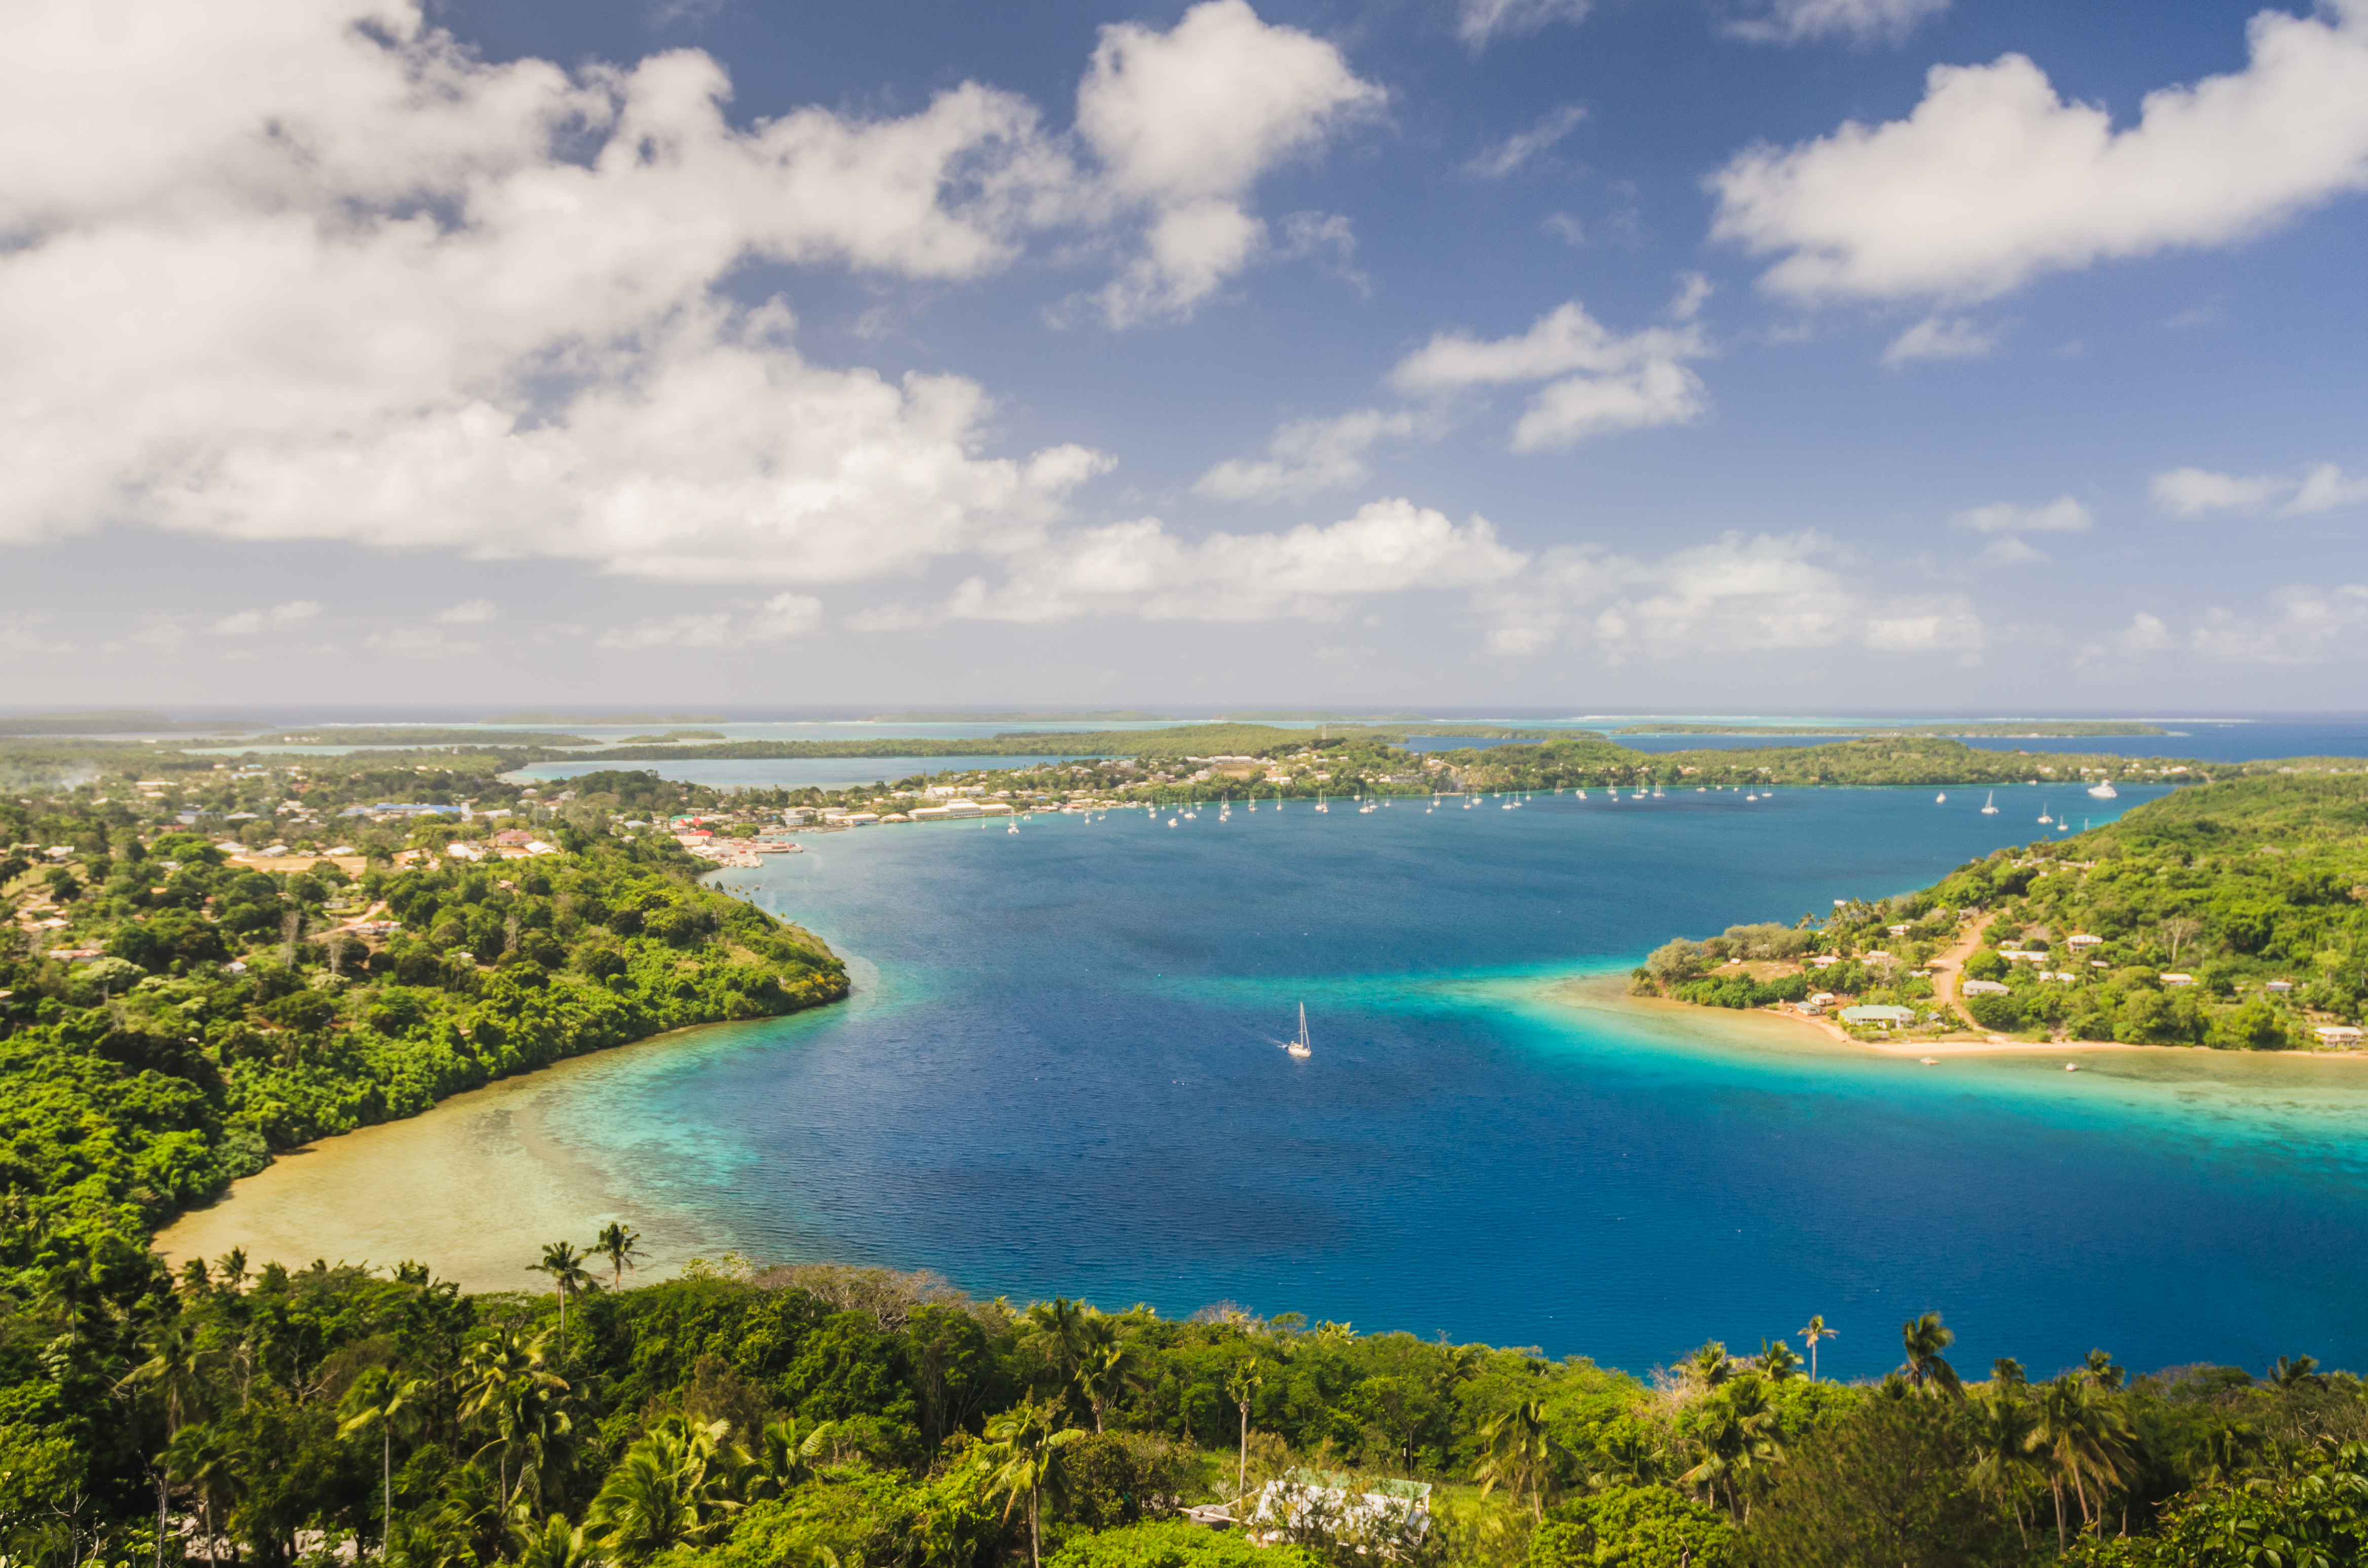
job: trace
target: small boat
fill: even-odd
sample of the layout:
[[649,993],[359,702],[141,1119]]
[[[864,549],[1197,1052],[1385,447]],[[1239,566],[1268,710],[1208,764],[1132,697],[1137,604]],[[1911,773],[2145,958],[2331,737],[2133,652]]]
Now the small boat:
[[2052,824],[2053,820],[2049,807],[2044,801],[2042,813],[2037,819],[2038,824],[2044,825]]
[[1020,831],[1018,824],[1015,822],[1008,824],[1007,828],[1007,834],[1016,835]]
[[1945,791],[1936,795],[1936,804],[1945,804],[1947,799]]
[[1167,825],[1172,829],[1178,827],[1178,819],[1171,817],[1168,821]]
[[1298,1037],[1286,1046],[1287,1052],[1295,1058],[1305,1059],[1312,1055],[1312,1048],[1306,1021],[1304,1002],[1299,1006],[1300,1027]]
[[1994,790],[1987,797],[1985,806],[1980,809],[1982,814],[1998,814],[1998,808],[1995,806]]
[[2117,798],[2117,793],[2110,780],[2101,780],[2087,791],[2091,798],[2101,800],[2112,800]]
[[2080,1070],[2077,1063],[2066,1063],[2064,1070],[2069,1073],[2076,1073]]
[[1748,794],[1746,798],[1748,801],[1757,801],[1760,797],[1756,793]]
[[1919,1059],[1920,1065],[1930,1066],[1937,1065],[1937,1059],[1928,1056]]

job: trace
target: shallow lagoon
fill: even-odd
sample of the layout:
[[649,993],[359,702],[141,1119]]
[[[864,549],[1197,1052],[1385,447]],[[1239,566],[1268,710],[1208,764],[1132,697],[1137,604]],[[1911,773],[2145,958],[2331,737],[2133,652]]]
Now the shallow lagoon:
[[[2100,1344],[2136,1366],[2305,1353],[2359,1366],[2368,1269],[2368,1062],[2126,1051],[2089,1053],[2077,1075],[2048,1056],[1953,1058],[1936,1067],[1838,1045],[1796,1024],[1624,1006],[1610,978],[1663,938],[1918,886],[1966,858],[2046,830],[1923,790],[1801,790],[1749,804],[1732,793],[1463,808],[1212,812],[1168,829],[1133,812],[1004,825],[932,824],[834,835],[724,881],[815,928],[855,960],[860,994],[839,1009],[643,1045],[554,1074],[535,1092],[531,1135],[586,1171],[659,1244],[933,1267],[982,1293],[1071,1294],[1182,1312],[1212,1301],[1581,1354],[1641,1370],[1713,1335],[1752,1347],[1821,1312],[1844,1333],[1824,1356],[1844,1376],[1890,1365],[1901,1319],[1937,1307],[1960,1329],[1964,1365],[2009,1353],[2048,1370]],[[1316,1037],[1311,1062],[1281,1052],[1304,1000]]]

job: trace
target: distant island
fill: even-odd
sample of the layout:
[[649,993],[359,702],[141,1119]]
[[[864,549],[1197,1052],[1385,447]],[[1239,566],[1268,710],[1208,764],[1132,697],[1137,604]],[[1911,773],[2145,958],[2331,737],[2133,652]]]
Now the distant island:
[[2243,1050],[2358,1051],[2368,982],[2360,939],[2368,930],[2368,767],[2336,777],[2271,773],[2199,786],[2137,807],[2108,826],[1995,852],[1918,892],[1840,905],[1821,920],[1735,926],[1707,940],[1674,939],[1655,951],[1634,976],[1637,992],[1709,1006],[1776,1008],[1827,1021],[1850,1037],[1903,1050],[1946,1042],[2182,1045]]
[[1905,725],[1843,723],[1829,725],[1755,725],[1683,722],[1628,725],[1609,732],[1620,735],[1723,734],[1758,736],[1919,735],[1990,738],[2051,738],[2161,736],[2172,732],[2153,723],[2115,721],[2001,721],[1972,723],[1933,723]]

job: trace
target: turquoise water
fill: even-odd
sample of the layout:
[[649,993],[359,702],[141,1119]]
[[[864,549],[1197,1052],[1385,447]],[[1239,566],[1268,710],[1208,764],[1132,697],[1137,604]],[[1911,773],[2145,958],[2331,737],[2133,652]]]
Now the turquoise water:
[[[1896,1361],[1897,1324],[1928,1308],[1947,1312],[1969,1368],[2006,1353],[2049,1370],[2100,1345],[2140,1368],[2211,1358],[2260,1368],[2279,1353],[2361,1366],[2368,1267],[2368,1063],[2166,1052],[2089,1053],[2075,1074],[2055,1055],[1948,1059],[1936,1068],[1834,1044],[1797,1024],[1566,1000],[1573,978],[1617,972],[1663,938],[1917,887],[1973,855],[2046,831],[1954,792],[1800,790],[1753,803],[1731,794],[1536,799],[1526,808],[1201,813],[1195,821],[1037,817],[1018,834],[955,823],[833,835],[722,882],[813,926],[853,960],[858,995],[822,1014],[710,1031],[637,1056],[630,1072],[588,1075],[552,1121],[658,1210],[690,1210],[756,1255],[936,1267],[975,1293],[1068,1294],[1185,1313],[1212,1301],[1572,1353],[1641,1370],[1712,1336],[1751,1347],[1822,1312],[1843,1332],[1823,1353],[1829,1370],[1873,1374]],[[1309,1062],[1281,1051],[1304,1001],[1316,1045]]]

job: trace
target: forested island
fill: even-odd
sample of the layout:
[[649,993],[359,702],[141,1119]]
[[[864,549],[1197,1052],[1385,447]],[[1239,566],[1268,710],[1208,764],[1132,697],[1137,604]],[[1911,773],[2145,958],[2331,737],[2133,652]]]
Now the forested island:
[[1826,918],[1739,926],[1707,941],[1671,940],[1635,973],[1639,990],[1707,1006],[1813,1007],[1823,1017],[1854,1006],[1905,1009],[1914,1021],[1847,1020],[1861,1037],[1947,1039],[1966,1028],[2011,1039],[2271,1050],[2354,1050],[2368,994],[2368,773],[2332,777],[2267,773],[2187,789],[2133,809],[2112,825],[1995,852],[1918,892],[1839,905]]

